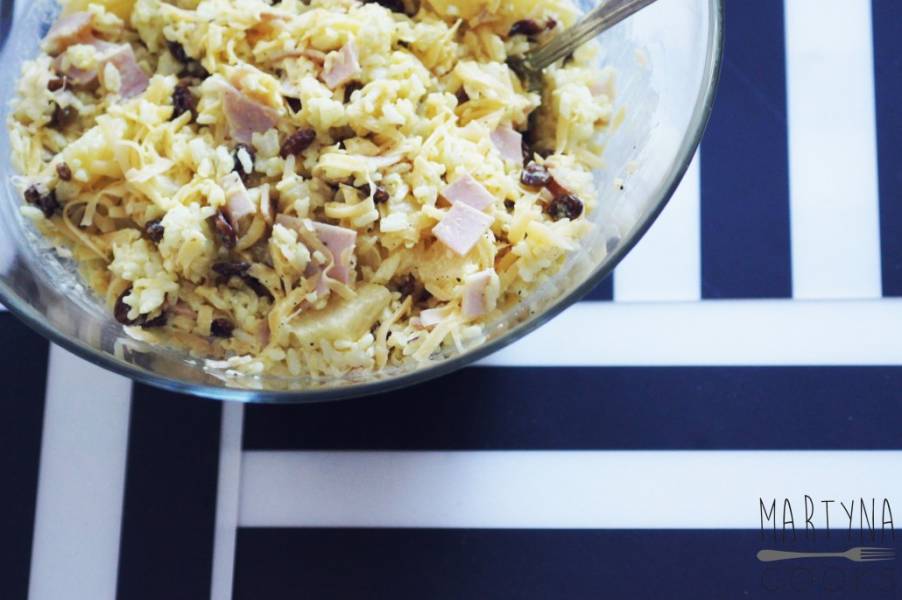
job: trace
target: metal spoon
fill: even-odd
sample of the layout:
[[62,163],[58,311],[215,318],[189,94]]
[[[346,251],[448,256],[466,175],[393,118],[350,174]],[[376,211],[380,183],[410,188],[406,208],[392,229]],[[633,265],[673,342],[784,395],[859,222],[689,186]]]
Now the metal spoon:
[[541,73],[544,69],[557,61],[569,55],[581,45],[645,7],[651,4],[656,0],[603,0],[600,4],[587,13],[580,21],[545,44],[530,51],[521,57],[511,57],[508,61],[509,66],[526,82],[530,90],[540,90],[542,83]]

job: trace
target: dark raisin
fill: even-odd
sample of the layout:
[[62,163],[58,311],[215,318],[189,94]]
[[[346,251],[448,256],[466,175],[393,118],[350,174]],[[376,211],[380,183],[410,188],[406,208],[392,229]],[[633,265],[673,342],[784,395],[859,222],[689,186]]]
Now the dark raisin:
[[237,243],[237,236],[235,231],[223,213],[219,211],[212,219],[214,229],[222,244],[229,249],[234,248]]
[[272,301],[274,299],[272,294],[266,286],[262,284],[259,280],[249,275],[243,275],[242,280],[247,286],[259,296],[268,298]]
[[350,82],[345,86],[344,93],[344,102],[346,103],[350,102],[353,93],[364,88],[363,84],[359,82],[353,81],[355,82]]
[[556,221],[562,218],[567,218],[573,220],[579,217],[583,211],[583,204],[581,200],[574,195],[570,194],[555,197],[546,207],[545,212],[550,215],[552,219]]
[[37,204],[40,200],[42,194],[39,185],[31,185],[25,190],[24,195],[26,201],[30,204]]
[[133,325],[136,321],[129,318],[128,314],[131,309],[129,305],[124,302],[124,298],[132,292],[131,288],[128,288],[120,295],[115,304],[114,309],[114,318],[120,323],[124,325]]
[[175,119],[187,112],[194,114],[196,110],[197,103],[197,99],[186,84],[179,84],[174,89],[172,97],[173,110],[172,119]]
[[316,135],[314,130],[309,128],[298,130],[289,136],[283,143],[280,149],[280,156],[283,158],[293,155],[297,155],[309,147],[315,139]]
[[403,297],[410,296],[416,292],[419,284],[416,278],[412,274],[408,273],[397,279],[394,286],[401,295]]
[[522,171],[520,179],[521,183],[528,186],[539,187],[547,185],[552,178],[546,167],[535,162],[529,162]]
[[293,113],[297,113],[301,111],[302,107],[301,99],[285,96],[284,98],[289,107]]
[[57,199],[55,190],[52,190],[46,194],[42,195],[38,201],[38,205],[46,218],[50,218],[60,207],[59,203]]
[[167,41],[166,44],[171,55],[179,62],[185,64],[192,60],[187,54],[182,44],[174,41]]
[[66,77],[57,77],[49,80],[47,85],[47,89],[52,92],[55,92],[65,87],[66,83]]
[[156,317],[152,319],[143,319],[140,324],[141,327],[146,329],[149,328],[155,328],[165,326],[167,322],[167,315],[164,313],[162,313]]
[[364,184],[357,189],[366,197],[368,197],[372,194],[375,203],[386,203],[390,198],[388,192],[381,187],[376,186],[374,192],[369,184]]
[[556,28],[558,24],[557,20],[553,17],[549,17],[546,19],[545,28],[548,30],[552,30]]
[[225,318],[217,318],[212,321],[211,326],[211,336],[222,338],[227,338],[231,337],[235,325],[229,320]]
[[520,34],[528,36],[534,36],[543,32],[545,28],[545,25],[533,19],[526,19],[517,21],[513,24],[509,31],[509,36],[512,36]]
[[373,199],[375,203],[384,203],[388,201],[390,197],[387,191],[380,187],[377,187],[373,195]]
[[[249,176],[253,170],[253,164],[255,160],[255,154],[252,148],[248,144],[240,143],[236,145],[233,154],[233,169],[239,176],[241,178],[242,182],[246,184]],[[240,150],[244,150],[250,158],[251,166],[251,170],[246,172],[244,169],[244,165],[238,155]]]
[[48,126],[58,129],[66,128],[77,120],[78,114],[77,109],[71,106],[63,107],[54,102],[54,109]]
[[546,184],[547,189],[551,192],[552,196],[556,198],[562,196],[569,195],[570,191],[552,177],[550,177]]
[[187,77],[204,80],[209,77],[209,73],[198,60],[192,60],[187,61],[183,70],[179,73],[179,77]]
[[247,262],[219,262],[212,265],[212,270],[225,277],[238,276],[242,276],[246,274],[251,265]]
[[402,0],[366,0],[378,4],[391,11],[406,14],[406,10],[404,4]]
[[162,226],[160,219],[154,219],[146,223],[144,227],[144,231],[148,239],[149,239],[155,243],[159,243],[163,238],[165,230],[164,226]]
[[465,89],[462,86],[455,94],[458,102],[458,106],[468,102],[470,98]]
[[515,202],[509,199],[505,199],[507,200],[504,200],[504,204],[505,208],[509,211],[512,211],[515,207]]
[[57,163],[56,170],[57,174],[60,180],[65,181],[70,181],[72,177],[72,173],[70,168],[65,162]]

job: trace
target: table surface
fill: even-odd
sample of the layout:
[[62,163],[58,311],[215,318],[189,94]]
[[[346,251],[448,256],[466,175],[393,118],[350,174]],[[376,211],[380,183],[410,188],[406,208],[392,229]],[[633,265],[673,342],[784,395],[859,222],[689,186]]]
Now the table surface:
[[483,598],[894,598],[901,582],[894,562],[856,563],[837,558],[766,564],[755,559],[758,549],[821,551],[896,544],[888,509],[902,516],[902,339],[902,4],[889,0],[728,1],[727,47],[717,104],[704,142],[670,206],[609,282],[536,333],[471,368],[431,383],[377,397],[324,405],[285,407],[224,405],[145,387],[99,369],[44,341],[7,314],[0,315],[4,416],[0,421],[0,466],[7,482],[0,497],[0,571],[4,598],[58,599]]

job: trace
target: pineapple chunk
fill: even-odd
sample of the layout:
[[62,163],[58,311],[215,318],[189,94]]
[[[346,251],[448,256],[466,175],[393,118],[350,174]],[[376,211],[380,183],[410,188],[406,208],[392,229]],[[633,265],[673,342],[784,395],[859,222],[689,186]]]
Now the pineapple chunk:
[[323,339],[333,341],[342,339],[357,340],[370,330],[391,300],[391,295],[387,288],[379,285],[368,284],[357,290],[357,295],[348,301],[334,295],[324,310],[306,312],[291,324],[292,332],[302,343],[306,343]]

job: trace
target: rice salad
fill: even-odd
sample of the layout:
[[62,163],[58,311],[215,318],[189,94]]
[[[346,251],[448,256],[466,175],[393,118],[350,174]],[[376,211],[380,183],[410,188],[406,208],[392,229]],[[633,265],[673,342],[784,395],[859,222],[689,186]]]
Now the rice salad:
[[580,14],[570,0],[379,0],[280,0],[63,0],[61,15],[48,31],[40,56],[25,63],[8,121],[16,179],[24,198],[22,210],[54,244],[72,254],[84,278],[131,334],[154,343],[173,345],[246,374],[325,377],[426,361],[448,350],[462,350],[484,340],[486,326],[555,273],[592,226],[586,217],[598,204],[591,170],[601,167],[601,139],[612,120],[614,72],[598,66],[598,45],[589,44],[545,71],[541,96],[529,90],[506,63],[573,23]]

